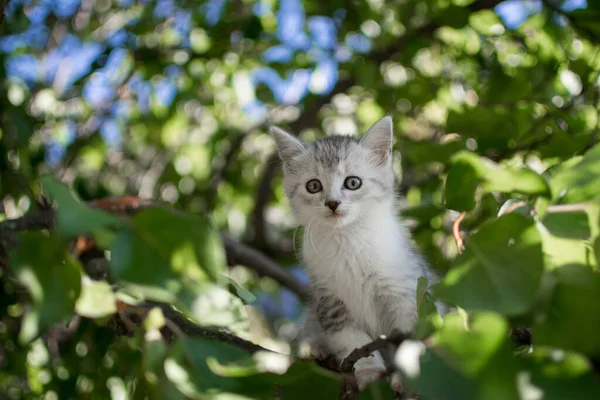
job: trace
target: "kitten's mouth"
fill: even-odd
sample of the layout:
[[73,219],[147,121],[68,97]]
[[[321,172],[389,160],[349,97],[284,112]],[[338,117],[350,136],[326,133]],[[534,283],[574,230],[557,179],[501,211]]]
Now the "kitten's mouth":
[[343,216],[344,215],[339,212],[333,211],[327,214],[328,219],[329,218],[339,218]]

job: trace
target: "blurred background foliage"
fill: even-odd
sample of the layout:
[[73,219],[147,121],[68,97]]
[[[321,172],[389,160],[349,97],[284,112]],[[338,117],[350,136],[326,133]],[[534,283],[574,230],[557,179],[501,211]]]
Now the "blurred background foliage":
[[[333,0],[329,1],[271,0],[4,0],[0,42],[0,218],[10,221],[58,204],[57,224],[51,235],[28,231],[0,255],[0,392],[8,398],[335,398],[339,390],[338,375],[313,364],[263,352],[254,353],[229,342],[181,332],[156,308],[138,330],[115,328],[110,317],[143,298],[173,304],[197,324],[227,327],[237,335],[274,351],[296,353],[296,323],[303,307],[302,293],[254,269],[235,246],[242,243],[277,261],[302,284],[307,280],[294,255],[299,236],[281,186],[281,174],[266,124],[277,124],[308,140],[336,133],[358,135],[388,112],[395,122],[395,156],[403,214],[417,244],[445,280],[434,294],[461,308],[441,321],[422,299],[418,333],[429,343],[416,368],[402,367],[410,387],[430,399],[600,399],[600,275],[600,155],[599,138],[600,3],[590,0]],[[112,215],[79,202],[124,195],[156,200],[176,208],[152,208],[130,217]],[[95,277],[92,265],[74,253],[71,241],[81,234],[91,235],[110,262]],[[532,327],[534,345],[514,348],[506,332],[514,326]],[[361,394],[363,398],[389,398],[389,389],[384,383]],[[167,344],[155,336],[165,324],[178,335]],[[7,231],[21,230],[5,222],[0,229],[3,248],[8,246]],[[459,256],[455,240],[464,236],[465,252]],[[224,252],[218,232],[228,235]]]

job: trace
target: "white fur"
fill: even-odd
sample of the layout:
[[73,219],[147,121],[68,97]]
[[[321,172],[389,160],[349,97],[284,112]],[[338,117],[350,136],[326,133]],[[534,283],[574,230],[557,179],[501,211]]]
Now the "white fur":
[[[417,279],[424,274],[431,280],[435,277],[425,266],[421,257],[413,248],[408,235],[397,214],[391,153],[392,133],[391,117],[384,117],[370,129],[362,139],[345,145],[346,150],[336,165],[326,165],[315,156],[318,146],[310,143],[304,144],[278,128],[271,128],[271,132],[276,138],[285,173],[284,186],[294,213],[304,230],[302,254],[313,288],[323,288],[343,302],[353,322],[335,332],[324,332],[312,307],[306,318],[304,333],[315,354],[319,356],[332,352],[340,362],[354,350],[393,330],[409,333],[417,320],[416,293]],[[382,356],[376,352],[373,356],[359,360],[355,365],[355,374],[360,388],[377,379],[386,371]],[[363,185],[356,191],[346,189],[343,184],[345,177],[359,176]],[[310,194],[304,186],[310,179],[319,179],[323,187],[322,192]],[[342,215],[335,217],[324,203],[330,200],[341,201],[337,211]],[[337,153],[332,150],[333,159]]]

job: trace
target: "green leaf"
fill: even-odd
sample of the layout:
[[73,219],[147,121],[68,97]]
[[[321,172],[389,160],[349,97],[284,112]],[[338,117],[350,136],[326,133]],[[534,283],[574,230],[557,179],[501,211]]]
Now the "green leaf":
[[24,343],[33,339],[45,328],[55,323],[63,321],[71,317],[74,313],[76,301],[79,296],[81,288],[80,278],[81,276],[79,264],[67,252],[63,244],[55,236],[47,237],[39,232],[26,232],[19,235],[17,248],[10,255],[10,264],[18,279],[28,290],[33,301],[33,308],[28,314],[21,331],[20,338]]
[[448,314],[441,329],[434,337],[435,343],[451,353],[456,366],[463,375],[474,377],[480,374],[485,367],[490,363],[499,350],[506,350],[505,357],[510,358],[510,351],[506,351],[508,324],[501,316],[493,313],[481,313],[475,315],[465,328],[465,320],[458,314]]
[[239,298],[243,300],[244,304],[249,304],[253,302],[257,299],[257,297],[249,291],[243,287],[233,279],[227,275],[223,274],[225,278],[236,290],[236,292]]
[[498,15],[491,10],[482,10],[477,12],[471,13],[469,19],[470,25],[476,30],[485,35],[498,35],[503,34],[505,30],[503,25]]
[[101,281],[96,281],[86,280],[82,286],[81,294],[76,303],[76,310],[79,315],[90,318],[99,318],[111,315],[117,311],[116,306],[116,298],[111,287],[108,283]]
[[558,347],[577,351],[596,356],[600,356],[600,340],[598,336],[600,329],[600,304],[597,297],[600,292],[600,274],[587,267],[576,265],[560,267],[552,272],[556,280],[550,303],[543,318],[537,322],[533,329],[533,336],[538,344]]
[[434,346],[420,358],[420,375],[409,380],[409,385],[426,398],[463,399],[469,398],[486,399],[519,399],[516,377],[517,369],[516,360],[512,357],[508,334],[508,325],[504,319],[494,313],[483,313],[475,315],[469,324],[459,313],[447,315],[439,332],[433,338]]
[[450,5],[449,7],[445,8],[437,18],[438,21],[441,26],[448,26],[452,28],[459,29],[464,27],[469,21],[469,14],[468,10],[464,7],[460,6]]
[[66,239],[72,239],[82,234],[92,234],[109,228],[118,227],[121,223],[120,219],[113,215],[98,209],[93,209],[82,203],[68,187],[50,176],[44,176],[41,180],[42,189],[47,192],[50,197],[58,203],[57,220],[57,230],[60,236]]
[[428,291],[429,286],[427,277],[418,277],[416,295],[418,315],[418,320],[414,330],[414,334],[416,338],[421,338],[432,333],[434,329],[432,319],[432,315],[438,315],[435,305]]
[[577,163],[568,162],[564,167],[555,172],[550,181],[551,189],[552,187],[553,198],[559,200],[563,203],[571,203],[589,201],[600,197],[600,143],[587,152]]
[[219,236],[213,230],[208,219],[204,217],[188,215],[160,207],[154,207],[141,212],[132,217],[132,224],[118,231],[111,247],[110,269],[113,276],[120,280],[144,286],[152,286],[162,288],[176,293],[186,286],[192,287],[208,279],[215,281],[223,281],[220,273],[225,270],[225,256]]
[[550,192],[548,185],[543,177],[529,169],[516,169],[499,165],[468,151],[463,151],[455,155],[445,184],[445,195],[448,208],[460,211],[469,211],[475,207],[475,191],[479,184],[484,192],[519,193],[534,196],[549,196]]
[[437,291],[438,295],[451,303],[470,310],[492,310],[508,315],[516,315],[524,313],[530,309],[534,302],[544,268],[541,238],[532,220],[517,214],[508,214],[483,227],[466,240],[466,251],[457,258]]
[[225,342],[216,341],[205,338],[191,338],[187,337],[176,344],[172,357],[178,363],[183,366],[189,363],[191,375],[189,380],[195,389],[197,393],[215,392],[234,393],[252,398],[271,398],[275,384],[279,387],[282,398],[293,400],[306,398],[307,388],[318,387],[318,391],[311,392],[311,399],[324,400],[337,397],[340,385],[339,378],[336,374],[316,366],[314,362],[306,361],[293,361],[289,356],[268,352],[259,352],[251,356],[239,347]]
[[582,212],[546,214],[543,219],[537,226],[542,236],[544,253],[549,256],[549,263],[554,267],[573,264],[596,266],[597,262],[589,241],[591,237],[590,224],[588,218],[588,214],[584,211],[580,211]]

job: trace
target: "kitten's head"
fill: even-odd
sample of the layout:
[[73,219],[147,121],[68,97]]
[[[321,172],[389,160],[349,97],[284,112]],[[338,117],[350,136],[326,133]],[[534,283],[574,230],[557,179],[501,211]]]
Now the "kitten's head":
[[270,127],[270,133],[275,137],[279,155],[283,163],[285,192],[290,201],[291,206],[300,224],[306,226],[316,221],[342,227],[367,216],[378,207],[389,207],[394,198],[394,175],[392,167],[392,118],[386,116],[373,125],[364,136],[359,138],[348,136],[331,136],[308,143],[304,143],[277,127]]

